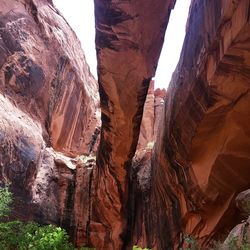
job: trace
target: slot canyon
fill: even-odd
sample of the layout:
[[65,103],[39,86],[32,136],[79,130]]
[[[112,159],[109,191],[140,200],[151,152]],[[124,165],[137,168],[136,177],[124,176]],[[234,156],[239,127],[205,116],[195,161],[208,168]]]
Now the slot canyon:
[[80,43],[75,33],[51,0],[0,0],[0,186],[8,185],[14,197],[13,206],[10,218],[60,226],[67,231],[76,248],[91,247],[98,250],[127,250],[136,246],[159,250],[188,250],[192,240],[200,250],[210,249],[214,241],[224,242],[219,249],[234,250],[226,245],[233,236],[237,239],[237,244],[244,242],[250,247],[250,128],[250,66],[250,0],[192,0],[186,27],[186,33],[179,61],[167,90],[154,87],[154,78],[171,12],[179,0],[94,0],[95,10],[96,48],[98,80],[92,75]]

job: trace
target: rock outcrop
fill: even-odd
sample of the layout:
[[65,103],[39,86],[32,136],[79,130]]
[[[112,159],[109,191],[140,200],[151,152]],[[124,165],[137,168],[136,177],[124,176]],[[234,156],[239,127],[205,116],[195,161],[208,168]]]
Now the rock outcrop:
[[154,141],[156,141],[157,133],[158,135],[158,130],[161,129],[160,124],[160,122],[163,116],[163,111],[164,107],[165,99],[167,95],[166,89],[162,88],[164,89],[157,88],[154,92],[154,133],[153,131],[154,137]]
[[78,155],[88,155],[96,151],[100,124],[98,88],[97,83],[90,72],[79,42],[75,34],[61,15],[53,6],[51,1],[41,0],[3,0],[0,4],[1,8],[0,17],[0,165],[1,169],[0,180],[2,185],[9,184],[14,196],[14,207],[12,217],[24,220],[34,220],[44,223],[53,223],[62,226],[67,229],[77,244],[86,244],[87,224],[91,207],[89,199],[92,175],[92,170],[95,164],[89,157],[83,161],[79,159]]
[[[165,107],[152,158],[151,188],[144,217],[145,232],[147,232],[147,246],[156,249],[177,249],[181,246],[184,235],[191,235],[196,238],[203,249],[212,238],[227,232],[238,223],[240,219],[233,202],[235,195],[250,187],[250,167],[249,142],[250,132],[248,124],[250,120],[249,106],[250,100],[249,90],[250,86],[250,28],[249,17],[250,5],[249,0],[235,1],[213,1],[193,0],[191,6],[186,35],[180,60],[168,90]],[[138,241],[141,239],[139,234]]]
[[217,249],[220,250],[242,249],[246,249],[246,250],[250,249],[250,218],[247,219],[247,220],[239,224],[235,227],[232,230],[224,242],[224,243],[218,246]]
[[90,236],[93,243],[98,249],[120,249],[129,242],[128,235],[131,225],[127,209],[129,192],[128,177],[130,173],[132,159],[136,149],[145,99],[151,78],[154,74],[164,38],[165,31],[171,10],[174,6],[175,1],[171,0],[164,1],[160,0],[156,2],[152,0],[138,1],[125,1],[95,0],[96,34],[96,44],[98,64],[98,76],[102,115],[102,127],[100,145],[97,160],[96,184],[95,188],[96,192],[93,207],[95,211],[90,226],[92,232]]
[[213,247],[214,250],[221,250],[242,249],[250,249],[250,208],[250,204],[249,197],[250,191],[249,189],[245,191],[244,191],[237,195],[236,200],[236,205],[239,210],[239,212],[244,214],[243,215],[245,216],[244,220],[233,228],[223,243],[217,242],[216,241]]
[[242,213],[246,215],[250,216],[250,189],[247,190],[242,192],[237,195],[236,200],[236,205],[237,207],[241,212]]
[[166,96],[166,89],[158,89],[154,90],[154,81],[151,81],[148,92],[144,107],[142,120],[140,128],[140,133],[136,151],[132,162],[132,166],[129,177],[130,192],[129,207],[128,213],[131,217],[131,221],[133,222],[134,228],[130,233],[131,242],[134,244],[147,247],[147,234],[150,232],[146,232],[144,222],[147,220],[146,215],[147,204],[149,200],[149,196],[151,185],[151,180],[152,164],[151,164],[154,145],[159,128],[160,121]]

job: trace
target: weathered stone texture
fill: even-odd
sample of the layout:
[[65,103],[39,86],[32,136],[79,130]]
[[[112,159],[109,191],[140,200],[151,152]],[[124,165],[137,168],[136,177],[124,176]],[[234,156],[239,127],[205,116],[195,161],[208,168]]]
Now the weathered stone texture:
[[135,0],[125,1],[95,0],[96,34],[96,44],[98,64],[99,87],[101,102],[102,120],[101,140],[97,160],[96,192],[94,206],[93,221],[90,226],[94,230],[91,236],[91,240],[96,247],[102,249],[119,249],[126,245],[129,241],[127,232],[131,229],[127,211],[128,197],[130,192],[128,183],[132,158],[136,150],[144,104],[151,79],[154,75],[160,52],[163,43],[165,31],[170,13],[176,1],[155,1],[149,0],[139,1]]
[[43,130],[43,134],[47,145],[52,145],[55,149],[72,156],[80,154],[87,154],[91,151],[92,139],[95,129],[99,124],[98,114],[96,113],[98,104],[98,94],[97,85],[92,75],[91,75],[79,42],[74,33],[63,18],[53,6],[46,1],[32,0],[13,1],[1,0],[0,31],[0,52],[1,56],[0,69],[0,87],[1,93],[6,95],[10,99],[21,109],[37,120],[39,120]]
[[213,1],[193,0],[191,6],[186,35],[180,60],[168,90],[164,112],[152,159],[151,192],[146,226],[148,246],[157,249],[177,249],[181,244],[181,240],[185,234],[192,235],[201,243],[203,249],[210,239],[231,229],[240,219],[232,202],[234,195],[250,186],[250,177],[249,173],[250,159],[249,153],[250,147],[249,140],[250,132],[248,124],[250,120],[249,106],[250,102],[249,88],[250,84],[250,42],[250,35],[249,12],[250,4],[248,0],[236,1]]
[[14,195],[14,206],[12,215],[13,219],[33,220],[43,223],[53,223],[66,228],[77,245],[88,244],[86,237],[91,206],[90,195],[92,172],[95,163],[87,161],[83,162],[75,157],[84,154],[96,153],[100,127],[99,102],[97,83],[90,72],[79,42],[75,34],[65,20],[53,6],[51,1],[39,0],[3,0],[0,4],[1,9],[0,16],[0,172],[1,185],[10,184],[10,188]]

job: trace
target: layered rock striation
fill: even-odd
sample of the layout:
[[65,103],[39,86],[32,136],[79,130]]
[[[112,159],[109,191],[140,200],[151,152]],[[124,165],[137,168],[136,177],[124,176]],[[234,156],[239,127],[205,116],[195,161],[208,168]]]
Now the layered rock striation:
[[154,74],[162,45],[166,28],[171,10],[174,6],[175,1],[155,1],[149,0],[143,1],[125,1],[95,0],[96,31],[96,45],[98,64],[98,76],[102,115],[102,125],[100,145],[97,160],[97,169],[95,180],[95,198],[93,216],[90,226],[92,232],[90,236],[93,243],[98,249],[120,249],[126,245],[129,240],[128,232],[130,231],[131,223],[127,209],[130,190],[128,183],[131,166],[131,162],[135,152],[139,135],[144,103],[151,78]]
[[100,124],[98,86],[90,72],[79,42],[75,34],[61,15],[53,6],[51,1],[39,0],[3,0],[0,4],[1,8],[0,17],[0,170],[0,177],[1,185],[9,184],[14,196],[14,207],[12,217],[24,220],[34,220],[44,223],[51,223],[60,225],[67,229],[77,244],[86,244],[87,226],[90,210],[90,192],[92,173],[95,162],[88,158],[83,161],[78,156],[83,155],[87,156],[96,152]]
[[96,112],[98,105],[98,94],[96,82],[90,72],[79,42],[74,33],[60,14],[48,1],[25,0],[21,1],[1,1],[1,27],[0,34],[1,56],[0,89],[2,94],[4,95],[23,111],[30,115],[35,120],[39,121],[42,127],[43,133],[43,137],[47,145],[51,145],[57,150],[71,156],[75,156],[79,154],[87,154],[91,151],[92,139],[96,125],[99,121]]
[[239,222],[240,217],[235,208],[233,201],[236,194],[248,188],[250,184],[249,168],[250,164],[249,149],[249,122],[250,118],[248,109],[250,100],[249,90],[250,68],[250,27],[249,18],[250,4],[248,0],[238,1],[212,1],[194,0],[191,5],[189,17],[186,29],[186,35],[180,60],[169,87],[164,111],[156,141],[152,161],[151,186],[150,192],[144,215],[146,219],[143,224],[147,233],[147,246],[157,249],[179,249],[186,234],[196,238],[203,250],[211,239],[220,236],[226,235],[229,230]]
[[142,149],[149,148],[153,149],[152,148],[156,139],[159,127],[159,123],[161,118],[162,111],[164,106],[164,100],[166,96],[166,91],[163,87],[163,89],[157,88],[155,91],[155,84],[153,79],[150,83],[143,109],[143,115],[140,127],[140,132],[138,141],[136,151],[140,151]]

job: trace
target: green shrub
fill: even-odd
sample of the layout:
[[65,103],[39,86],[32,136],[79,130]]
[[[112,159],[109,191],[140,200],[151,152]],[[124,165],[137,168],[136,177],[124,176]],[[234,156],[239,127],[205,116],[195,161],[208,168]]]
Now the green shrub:
[[211,245],[209,249],[210,250],[221,250],[225,249],[222,242],[217,241],[213,241],[212,243],[211,241]]
[[245,243],[241,246],[240,250],[250,250],[250,244],[246,243]]
[[0,218],[3,217],[7,217],[10,212],[10,205],[12,202],[13,201],[12,194],[13,193],[9,192],[8,187],[3,187],[5,188],[0,188]]
[[[51,225],[43,226],[33,222],[26,223],[19,221],[13,221],[9,222],[4,222],[0,223],[0,250],[10,250],[14,249],[23,250],[73,250],[75,249],[69,241],[69,237],[66,232],[66,231],[58,227]],[[10,205],[12,201],[12,195],[7,188],[0,188],[0,217],[8,216],[10,212]]]
[[74,248],[72,244],[68,241],[69,237],[65,231],[59,227],[56,227],[52,225],[42,226],[36,223],[31,222],[25,223],[18,221],[11,221],[13,222],[0,223],[0,249],[3,250],[15,249],[26,250],[26,249],[33,250],[73,250]]

